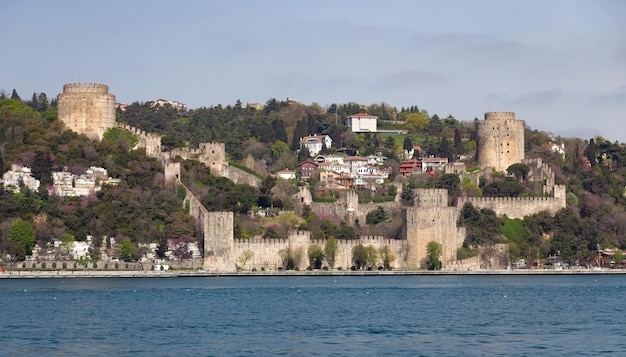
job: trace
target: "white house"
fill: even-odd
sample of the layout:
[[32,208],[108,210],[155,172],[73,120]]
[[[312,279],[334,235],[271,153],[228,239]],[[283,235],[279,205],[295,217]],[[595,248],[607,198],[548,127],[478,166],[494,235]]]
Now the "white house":
[[442,171],[448,162],[448,158],[442,158],[431,157],[427,158],[423,158],[422,161],[422,172],[424,173],[437,170]]
[[352,132],[377,132],[377,121],[378,117],[376,116],[365,113],[359,113],[348,116],[344,122],[350,128]]
[[11,190],[14,192],[19,192],[20,188],[20,182],[33,191],[38,191],[40,185],[40,181],[36,179],[32,176],[30,168],[19,165],[13,164],[12,163],[11,170],[3,174],[3,183],[5,190]]
[[315,135],[313,136],[307,136],[300,138],[300,150],[307,148],[309,152],[311,157],[315,157],[318,153],[322,151],[323,147],[330,148],[332,144],[332,139],[327,135]]
[[279,178],[287,180],[296,178],[296,173],[294,170],[290,170],[286,169],[284,170],[278,171],[276,174]]

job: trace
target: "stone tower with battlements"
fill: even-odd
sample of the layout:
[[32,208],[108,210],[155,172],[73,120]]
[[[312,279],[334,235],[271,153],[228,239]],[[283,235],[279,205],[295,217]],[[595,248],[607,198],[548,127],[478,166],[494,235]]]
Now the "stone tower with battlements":
[[108,85],[89,83],[73,83],[63,85],[63,93],[58,95],[58,116],[68,129],[72,130],[80,134],[84,134],[90,138],[96,140],[101,140],[105,131],[116,126],[116,115],[115,111],[116,99],[114,95],[108,93]]
[[514,112],[486,112],[484,121],[477,121],[477,134],[478,138],[477,149],[478,162],[483,166],[491,167],[498,171],[503,172],[511,165],[517,163],[521,163],[524,159],[524,121],[516,119]]

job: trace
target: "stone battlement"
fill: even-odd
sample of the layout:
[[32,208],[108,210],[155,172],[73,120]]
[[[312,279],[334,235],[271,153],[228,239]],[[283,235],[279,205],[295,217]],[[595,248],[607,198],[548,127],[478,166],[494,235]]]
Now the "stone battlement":
[[120,128],[129,131],[134,134],[139,136],[143,136],[147,138],[160,138],[160,136],[156,134],[151,133],[138,128],[133,127],[129,125],[121,123],[117,123],[118,128]]
[[515,113],[513,112],[486,112],[484,116],[485,120],[515,120]]
[[109,94],[107,85],[90,83],[73,83],[63,85],[63,93],[59,94],[57,98],[58,102],[58,116],[60,121],[69,129],[80,134],[84,134],[93,140],[101,140],[105,131],[116,126],[115,95]]
[[72,83],[63,85],[63,92],[67,94],[68,93],[85,93],[104,94],[108,94],[108,85],[103,84],[91,83]]
[[551,214],[555,214],[561,209],[566,207],[566,187],[563,185],[554,185],[552,195],[552,197],[459,197],[457,206],[460,211],[466,202],[468,202],[478,209],[485,208],[493,210],[498,216],[505,215],[510,218],[518,218],[522,219],[527,216],[546,210]]

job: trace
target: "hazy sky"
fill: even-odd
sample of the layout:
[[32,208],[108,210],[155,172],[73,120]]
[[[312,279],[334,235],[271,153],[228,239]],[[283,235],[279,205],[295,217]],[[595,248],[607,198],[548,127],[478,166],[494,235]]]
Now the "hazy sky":
[[60,93],[64,83],[91,82],[108,84],[117,101],[128,103],[162,98],[181,101],[192,108],[237,102],[266,102],[269,98],[292,99],[308,104],[356,103],[368,104],[384,102],[397,107],[415,105],[441,117],[451,114],[461,120],[482,119],[485,111],[513,111],[533,129],[545,130],[557,135],[587,138],[597,135],[626,143],[626,1],[593,0],[439,1],[324,1],[57,1],[1,0],[0,9],[1,52],[0,57],[0,89],[10,93],[15,88],[23,99],[30,99],[33,92],[45,92],[50,98]]

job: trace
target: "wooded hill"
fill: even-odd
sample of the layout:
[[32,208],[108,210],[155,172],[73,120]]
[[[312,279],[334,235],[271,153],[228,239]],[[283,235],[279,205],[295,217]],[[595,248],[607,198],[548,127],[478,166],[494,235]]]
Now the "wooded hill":
[[[465,157],[467,167],[471,167],[476,133],[473,121],[461,122],[451,116],[442,119],[416,106],[398,109],[384,104],[365,106],[353,103],[324,107],[270,99],[262,109],[244,108],[239,104],[181,111],[169,106],[154,107],[144,103],[132,103],[124,112],[118,111],[118,121],[161,135],[164,149],[206,142],[224,142],[230,160],[241,165],[247,157],[260,164],[257,172],[265,178],[262,188],[241,187],[212,176],[205,166],[190,161],[183,166],[183,178],[205,194],[203,201],[208,208],[233,210],[241,214],[235,234],[244,238],[259,234],[269,237],[281,236],[281,230],[291,227],[310,229],[314,236],[352,238],[362,230],[374,231],[382,225],[385,232],[397,232],[399,218],[387,212],[376,212],[372,219],[354,228],[305,212],[302,217],[283,218],[283,222],[269,221],[264,224],[244,219],[247,210],[256,206],[290,207],[289,198],[297,183],[277,182],[269,175],[285,168],[295,169],[304,158],[296,154],[298,139],[304,135],[327,134],[340,146],[358,150],[360,155],[379,153],[390,158],[385,165],[394,169],[387,187],[404,184],[408,187],[446,187],[452,195],[498,195],[504,192],[493,188],[493,182],[504,182],[504,186],[521,185],[505,192],[509,195],[536,195],[536,183],[513,180],[505,175],[496,175],[476,186],[449,175],[406,178],[396,175],[403,149],[421,144],[424,155],[446,156],[452,161]],[[98,194],[77,198],[49,197],[44,189],[34,193],[26,189],[19,193],[0,192],[0,250],[22,258],[35,243],[10,239],[11,229],[19,218],[31,226],[40,245],[71,235],[75,240],[83,240],[91,234],[97,242],[103,235],[130,240],[133,244],[155,242],[160,243],[162,252],[168,239],[181,241],[197,239],[193,220],[187,216],[176,188],[166,188],[159,164],[139,151],[131,151],[132,139],[113,130],[98,143],[64,129],[57,119],[54,103],[48,103],[44,96],[35,94],[31,101],[5,98],[0,100],[0,172],[6,172],[14,162],[31,167],[36,178],[45,180],[50,171],[66,167],[73,172],[80,173],[90,166],[104,166],[112,177],[122,179],[118,187],[104,187]],[[624,197],[626,146],[597,137],[589,140],[574,138],[554,138],[543,132],[526,128],[526,157],[541,157],[555,171],[557,183],[567,184],[567,208],[553,216],[542,213],[520,220],[496,217],[491,211],[464,207],[460,224],[468,227],[468,238],[460,256],[472,255],[475,245],[506,241],[511,246],[511,258],[547,257],[558,253],[568,261],[591,262],[598,246],[625,249],[626,201]],[[379,116],[379,127],[409,129],[411,134],[404,136],[385,134],[353,134],[341,123],[344,116],[362,111]],[[559,156],[545,147],[550,142],[565,143],[566,155]]]

